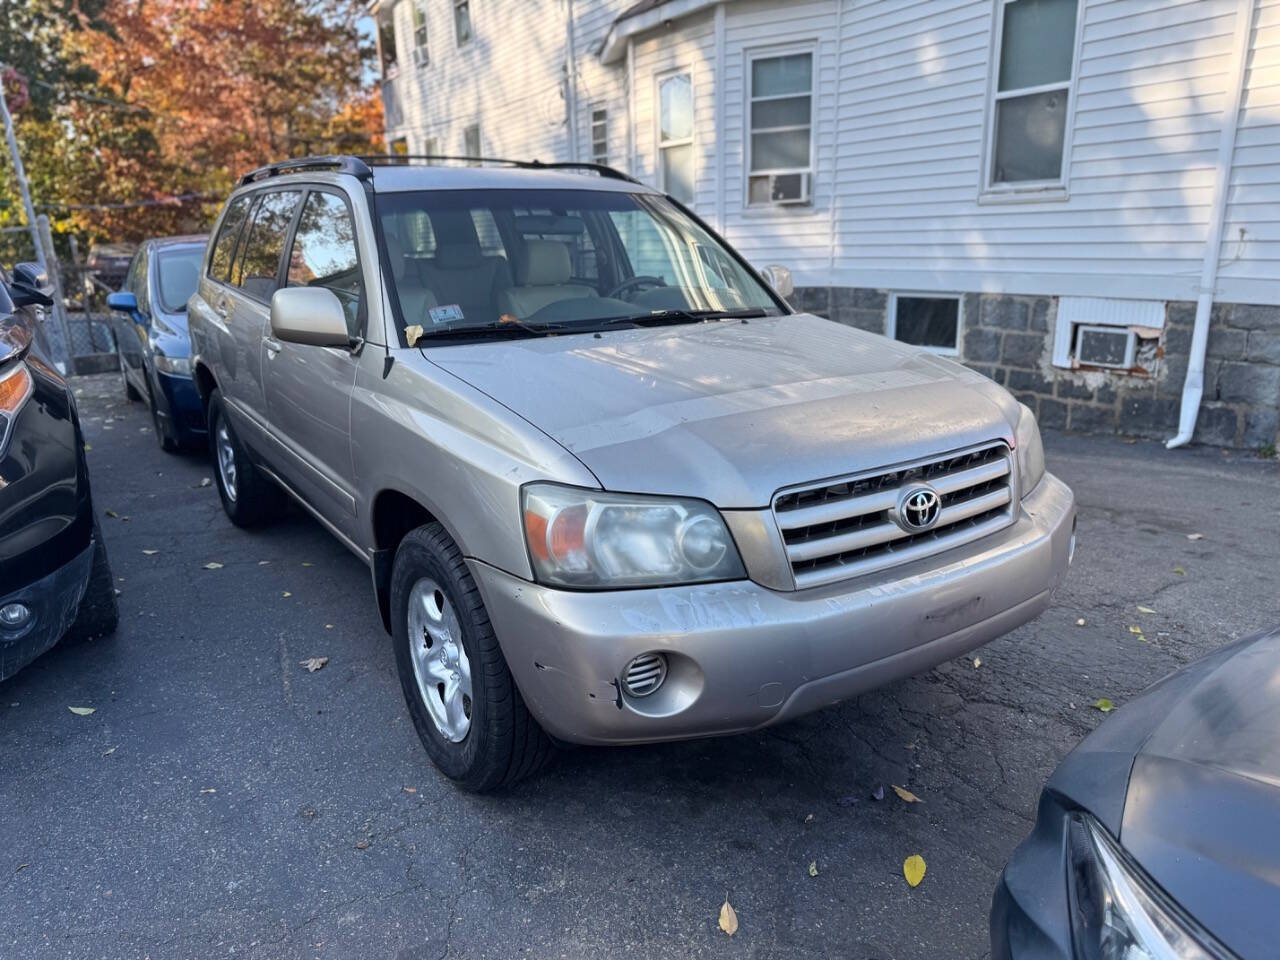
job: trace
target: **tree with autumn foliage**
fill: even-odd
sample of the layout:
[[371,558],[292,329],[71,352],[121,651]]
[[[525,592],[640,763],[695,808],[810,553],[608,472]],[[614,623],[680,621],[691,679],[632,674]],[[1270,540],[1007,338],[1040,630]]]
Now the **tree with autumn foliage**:
[[[266,162],[309,153],[374,152],[381,149],[381,101],[364,83],[373,52],[357,29],[366,7],[362,0],[30,0],[17,4],[40,42],[25,51],[11,19],[0,31],[0,61],[13,66],[30,96],[15,112],[36,206],[49,213],[57,230],[91,238],[136,240],[145,236],[204,229],[238,176]],[[20,222],[21,208],[6,164],[4,197],[15,201],[0,208],[2,225]],[[0,15],[13,3],[0,0]]]

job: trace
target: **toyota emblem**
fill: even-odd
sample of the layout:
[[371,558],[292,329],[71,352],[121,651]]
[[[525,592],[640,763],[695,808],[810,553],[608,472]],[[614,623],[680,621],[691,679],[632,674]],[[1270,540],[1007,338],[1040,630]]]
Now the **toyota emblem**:
[[900,527],[908,533],[919,533],[927,531],[935,525],[941,513],[941,499],[936,490],[927,485],[915,485],[907,489],[899,499],[895,518]]

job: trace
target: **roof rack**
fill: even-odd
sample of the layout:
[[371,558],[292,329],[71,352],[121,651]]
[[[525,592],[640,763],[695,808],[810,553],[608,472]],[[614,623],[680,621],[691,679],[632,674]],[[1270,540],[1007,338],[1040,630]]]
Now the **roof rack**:
[[294,172],[323,170],[354,175],[365,180],[373,175],[364,159],[352,156],[331,155],[288,159],[267,165],[249,172],[240,179],[239,186]]
[[427,154],[392,154],[388,155],[366,155],[350,158],[372,166],[382,166],[409,165],[416,162],[456,162],[499,165],[520,169],[543,170],[578,170],[597,173],[600,177],[639,184],[638,180],[612,167],[598,163],[527,160],[504,158]]

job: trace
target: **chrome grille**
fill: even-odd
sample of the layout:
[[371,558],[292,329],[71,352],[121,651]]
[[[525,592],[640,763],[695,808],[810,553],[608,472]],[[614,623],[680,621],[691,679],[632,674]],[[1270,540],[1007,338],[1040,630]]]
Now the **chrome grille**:
[[[981,447],[779,493],[772,505],[798,590],[875,572],[950,549],[997,531],[1013,521],[1016,502],[1011,452],[1005,443],[992,443]],[[909,533],[891,519],[901,495],[912,483],[928,483],[941,497],[941,512],[934,526],[924,533]]]
[[640,697],[646,696],[657,690],[664,680],[667,670],[666,657],[660,653],[647,653],[636,657],[628,663],[624,672],[623,681],[624,690],[631,696]]

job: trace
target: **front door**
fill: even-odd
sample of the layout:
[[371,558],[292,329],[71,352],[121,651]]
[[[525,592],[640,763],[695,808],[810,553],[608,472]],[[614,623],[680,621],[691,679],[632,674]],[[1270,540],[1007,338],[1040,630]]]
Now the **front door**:
[[[282,468],[288,472],[286,479],[334,526],[349,537],[355,533],[354,475],[350,439],[350,406],[358,359],[349,349],[289,343],[272,336],[269,326],[264,337],[262,362],[269,422],[272,435],[283,449]],[[350,209],[341,193],[317,188],[309,191],[301,211],[287,259],[286,286],[322,286],[334,292],[345,308],[353,344],[363,331],[364,287]]]

